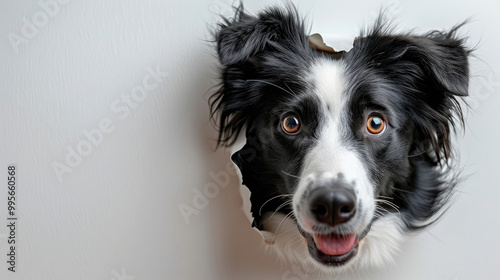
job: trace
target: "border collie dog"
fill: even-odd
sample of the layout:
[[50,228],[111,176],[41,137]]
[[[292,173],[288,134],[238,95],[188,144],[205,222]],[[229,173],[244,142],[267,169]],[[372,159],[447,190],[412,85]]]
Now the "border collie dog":
[[219,125],[219,146],[230,146],[243,141],[231,157],[241,173],[243,183],[249,190],[254,227],[267,234],[267,243],[273,245],[281,255],[293,262],[317,267],[320,272],[332,273],[390,262],[405,234],[427,227],[442,214],[457,183],[457,173],[450,162],[453,150],[450,141],[457,126],[464,126],[460,99],[468,95],[468,57],[471,51],[465,47],[465,39],[458,36],[456,26],[447,32],[434,31],[421,35],[406,33],[396,34],[380,16],[369,30],[363,32],[348,52],[329,52],[311,46],[305,27],[295,8],[290,5],[286,7],[270,7],[254,16],[237,7],[235,17],[223,19],[214,34],[221,68],[221,86],[210,98],[212,115]]

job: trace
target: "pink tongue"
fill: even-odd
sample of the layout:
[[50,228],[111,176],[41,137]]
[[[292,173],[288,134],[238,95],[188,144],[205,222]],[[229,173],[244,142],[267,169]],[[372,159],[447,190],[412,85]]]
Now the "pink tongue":
[[344,236],[336,235],[333,234],[329,235],[314,235],[314,239],[318,249],[325,254],[330,255],[342,255],[347,253],[354,247],[355,243],[355,234],[352,234]]

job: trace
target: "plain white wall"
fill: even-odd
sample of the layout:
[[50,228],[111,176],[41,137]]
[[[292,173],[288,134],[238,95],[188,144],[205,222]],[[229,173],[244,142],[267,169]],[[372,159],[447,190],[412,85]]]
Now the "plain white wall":
[[[242,210],[238,178],[234,177],[226,150],[213,151],[216,134],[208,119],[207,98],[216,81],[217,69],[208,31],[219,19],[218,14],[232,15],[231,1],[175,1],[171,0],[119,1],[21,0],[0,3],[0,174],[0,275],[0,279],[239,279],[309,279],[313,274],[300,268],[281,265],[272,253],[267,252],[259,235],[251,229]],[[498,1],[329,1],[295,2],[311,23],[311,30],[335,41],[339,38],[350,40],[385,6],[405,30],[416,27],[416,32],[448,28],[471,16],[473,21],[462,30],[470,36],[469,45],[478,48],[472,61],[471,95],[465,134],[459,137],[459,149],[468,177],[455,204],[440,223],[406,242],[395,266],[366,273],[356,273],[351,279],[497,279],[500,226],[498,216],[500,209],[499,162],[497,109],[499,105],[500,63],[497,54],[500,5]],[[17,168],[16,273],[8,272],[7,187],[7,166],[12,164]],[[255,12],[274,1],[246,1],[247,10]],[[197,200],[196,193],[207,188],[217,191],[207,201]],[[198,212],[185,220],[178,208],[197,207]]]

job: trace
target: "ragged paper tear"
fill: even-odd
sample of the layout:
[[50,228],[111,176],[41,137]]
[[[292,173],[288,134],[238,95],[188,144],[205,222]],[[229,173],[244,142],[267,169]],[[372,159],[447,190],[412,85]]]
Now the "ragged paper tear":
[[[253,223],[253,219],[251,211],[250,194],[251,196],[250,190],[246,187],[242,185],[240,185],[240,192],[243,202],[242,209],[248,219],[250,225]],[[273,245],[274,243],[274,234],[271,232],[263,230],[259,230],[258,228],[254,227],[252,227],[252,229],[258,232],[262,237],[263,238],[266,245]]]
[[[251,204],[250,199],[251,193],[249,189],[244,185],[240,184],[239,189],[240,187],[240,193],[242,200],[242,210],[247,218],[249,223],[250,227],[261,235],[266,245],[274,245],[274,234],[271,232],[263,230],[259,230],[258,228],[252,226],[254,219],[251,212]],[[231,149],[231,155],[240,150],[245,145],[246,141],[246,137],[242,133],[233,145]],[[235,164],[235,169],[241,181],[242,175],[238,167]]]
[[[317,50],[331,55],[335,58],[339,58],[352,48],[355,43],[357,38],[353,40],[352,37],[344,36],[329,35],[323,36],[318,33],[316,33],[309,36],[309,42],[310,46]],[[336,48],[331,47],[331,45],[335,46]]]
[[326,44],[323,39],[323,37],[318,33],[316,33],[309,36],[309,44],[314,48],[317,50],[332,53],[338,53],[338,51],[336,51],[331,47],[327,45]]

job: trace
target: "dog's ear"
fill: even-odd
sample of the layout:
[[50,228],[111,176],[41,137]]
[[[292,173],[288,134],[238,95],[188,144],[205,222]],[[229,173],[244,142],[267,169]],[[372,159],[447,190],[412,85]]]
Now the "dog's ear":
[[396,35],[391,34],[391,28],[382,15],[377,20],[374,27],[367,35],[355,41],[354,49],[365,49],[365,53],[374,61],[381,63],[385,62],[395,66],[398,73],[407,74],[409,78],[413,78],[420,81],[424,79],[430,86],[428,94],[439,95],[468,96],[469,72],[468,56],[472,52],[465,45],[466,38],[459,37],[458,32],[465,22],[454,27],[448,31],[432,31],[423,35],[404,34]]
[[271,106],[269,101],[285,93],[287,86],[298,81],[291,80],[294,74],[298,76],[305,63],[310,60],[304,59],[314,51],[309,45],[308,38],[305,34],[303,23],[300,19],[295,8],[290,5],[284,8],[269,8],[254,16],[245,13],[241,4],[236,10],[235,18],[223,20],[215,34],[217,53],[222,67],[221,72],[222,81],[220,89],[212,95],[210,100],[212,119],[218,113],[220,118],[219,123],[219,130],[218,145],[231,145],[243,127],[250,127],[252,121],[265,112],[267,106]]
[[455,36],[459,26],[448,32],[441,32],[435,31],[421,37],[415,37],[410,39],[416,48],[407,54],[412,56],[419,65],[424,79],[419,81],[420,92],[419,96],[425,105],[415,108],[415,119],[418,126],[418,132],[416,136],[417,141],[422,143],[417,144],[417,149],[425,151],[431,148],[433,152],[432,157],[439,163],[447,163],[451,153],[451,132],[455,130],[457,124],[464,125],[462,109],[458,99],[468,95],[469,81],[469,68],[468,57],[471,52],[464,47],[465,39]]
[[422,51],[415,54],[420,56],[420,61],[423,72],[427,74],[427,82],[424,81],[421,96],[428,107],[423,107],[421,112],[429,115],[426,116],[423,114],[417,117],[423,138],[429,141],[424,143],[423,150],[432,147],[437,160],[440,164],[442,159],[446,164],[451,154],[451,137],[450,133],[455,130],[457,123],[462,126],[464,125],[463,114],[459,99],[468,95],[469,85],[469,68],[468,57],[471,52],[464,45],[465,39],[455,36],[459,26],[454,28],[449,32],[441,32],[435,31],[427,34],[426,36],[415,39],[415,43]]
[[217,51],[220,63],[224,66],[241,63],[247,61],[256,54],[264,49],[269,42],[275,31],[269,29],[270,26],[260,21],[260,19],[245,13],[241,4],[236,10],[235,18],[231,19],[223,18],[224,22],[219,24],[219,30],[216,35]]
[[465,38],[457,38],[456,34],[461,24],[448,32],[433,31],[422,37],[415,37],[413,40],[416,46],[419,51],[414,55],[420,56],[421,64],[424,71],[428,73],[431,83],[434,82],[435,95],[441,93],[445,95],[459,96],[462,97],[468,95],[469,79],[469,70],[468,57],[471,52],[464,47]]
[[381,23],[367,36],[360,39],[354,46],[354,53],[370,53],[361,59],[362,63],[367,63],[381,70],[383,77],[395,85],[394,87],[404,95],[402,109],[409,113],[415,124],[417,130],[415,134],[417,145],[416,149],[422,152],[433,151],[431,157],[438,162],[447,162],[451,152],[450,147],[451,132],[457,124],[463,125],[463,115],[459,99],[468,95],[469,79],[469,68],[468,57],[471,51],[465,47],[465,38],[460,38],[456,35],[461,24],[447,32],[434,31],[420,36],[410,34],[396,35],[388,34],[388,28]]
[[302,21],[301,21],[294,6],[290,5],[284,8],[271,7],[254,16],[245,13],[242,4],[237,9],[234,18],[230,19],[224,18],[215,36],[218,55],[221,65],[226,66],[244,63],[249,61],[256,62],[256,56],[260,53],[266,50],[278,50],[283,48],[292,50],[297,46],[304,46],[308,44],[307,38],[304,34],[304,29]]

